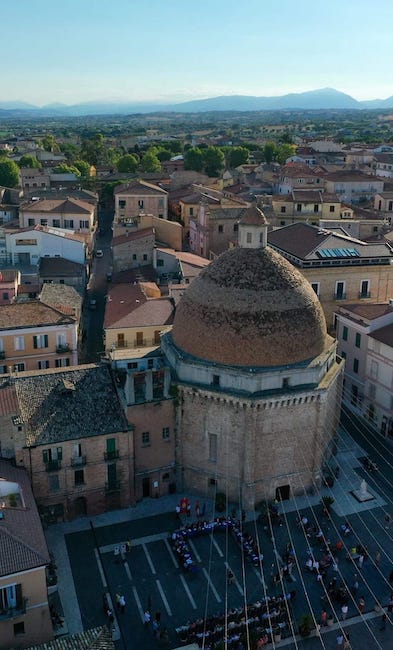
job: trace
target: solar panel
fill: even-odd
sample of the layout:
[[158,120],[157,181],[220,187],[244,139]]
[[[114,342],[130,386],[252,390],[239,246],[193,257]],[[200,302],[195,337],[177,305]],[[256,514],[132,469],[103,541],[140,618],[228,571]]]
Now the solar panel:
[[322,249],[316,252],[317,256],[323,259],[336,258],[356,257],[360,257],[360,253],[357,249],[351,248],[333,248],[331,249]]

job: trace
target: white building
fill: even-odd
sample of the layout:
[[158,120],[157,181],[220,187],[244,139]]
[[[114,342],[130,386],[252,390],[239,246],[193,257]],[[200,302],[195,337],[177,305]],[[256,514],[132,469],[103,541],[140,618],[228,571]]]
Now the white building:
[[84,235],[71,230],[58,228],[53,228],[42,226],[34,227],[6,234],[6,250],[12,264],[17,264],[38,265],[40,258],[45,257],[57,257],[81,264],[85,264],[87,248]]

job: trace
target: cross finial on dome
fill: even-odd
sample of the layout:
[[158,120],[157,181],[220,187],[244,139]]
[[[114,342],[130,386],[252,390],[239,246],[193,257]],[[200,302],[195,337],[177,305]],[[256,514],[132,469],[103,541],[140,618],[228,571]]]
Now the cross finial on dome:
[[239,223],[239,233],[238,242],[240,247],[245,248],[265,248],[267,244],[267,230],[268,222],[263,212],[257,207],[256,202],[253,203],[245,212]]

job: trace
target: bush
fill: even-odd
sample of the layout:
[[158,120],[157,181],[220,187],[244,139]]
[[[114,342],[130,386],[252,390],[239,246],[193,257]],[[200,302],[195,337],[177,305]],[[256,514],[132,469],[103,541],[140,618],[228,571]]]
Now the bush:
[[312,616],[309,614],[305,614],[300,617],[298,628],[299,626],[299,634],[304,637],[309,636],[314,626],[314,622]]

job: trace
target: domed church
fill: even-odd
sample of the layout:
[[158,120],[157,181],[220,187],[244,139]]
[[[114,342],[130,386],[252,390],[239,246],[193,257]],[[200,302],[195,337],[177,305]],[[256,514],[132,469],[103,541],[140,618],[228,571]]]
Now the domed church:
[[286,498],[299,493],[320,480],[322,464],[330,457],[338,422],[342,383],[343,364],[336,357],[336,343],[327,333],[323,311],[311,286],[289,262],[267,246],[267,222],[262,212],[252,205],[239,223],[239,246],[224,253],[204,269],[186,291],[177,308],[173,330],[162,336],[162,348],[172,369],[174,380],[179,388],[176,424],[176,461],[178,489],[210,495],[217,491],[226,493],[235,502],[241,501],[242,507],[250,508],[263,499]]

